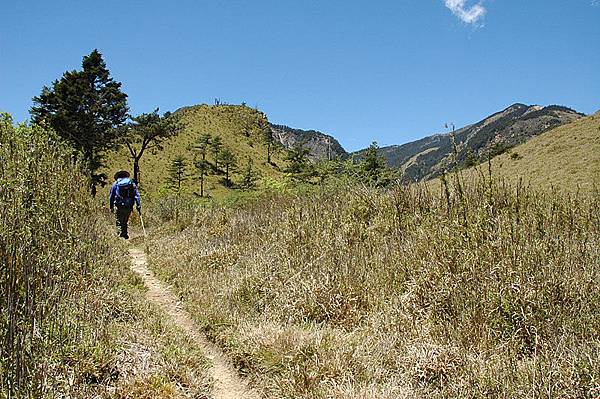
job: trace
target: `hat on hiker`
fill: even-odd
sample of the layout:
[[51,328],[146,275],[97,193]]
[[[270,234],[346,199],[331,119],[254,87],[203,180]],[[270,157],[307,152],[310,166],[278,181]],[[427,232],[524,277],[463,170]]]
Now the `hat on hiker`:
[[124,170],[119,170],[121,171],[116,172],[114,176],[114,180],[116,180],[122,178],[128,178],[130,177],[130,173]]

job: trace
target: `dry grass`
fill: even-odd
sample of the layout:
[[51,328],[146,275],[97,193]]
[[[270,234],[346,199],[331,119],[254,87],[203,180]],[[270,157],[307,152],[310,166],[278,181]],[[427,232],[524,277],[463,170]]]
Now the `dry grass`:
[[521,179],[525,183],[541,189],[557,188],[566,192],[574,192],[579,191],[588,193],[594,191],[595,187],[600,187],[600,112],[594,115],[577,120],[544,133],[536,137],[504,154],[493,159],[493,168],[496,174],[515,184]]
[[444,193],[432,192],[421,186],[397,187],[382,192],[366,188],[347,187],[326,190],[306,196],[272,196],[244,208],[197,209],[190,213],[191,225],[183,231],[169,234],[166,228],[155,236],[149,265],[177,291],[206,333],[230,354],[239,370],[247,375],[271,397],[291,398],[506,397],[597,397],[600,393],[600,230],[599,193],[584,197],[538,192],[501,181],[474,181],[459,191],[450,183],[450,210]]
[[180,332],[162,323],[163,315],[144,304],[144,290],[139,279],[131,273],[126,248],[109,235],[108,223],[87,193],[87,180],[72,159],[72,151],[54,135],[38,127],[14,126],[7,115],[1,115],[0,123],[0,262],[0,398],[58,397],[83,398],[96,397],[140,398],[161,396],[148,393],[145,383],[152,380],[151,386],[165,391],[164,397],[171,391],[181,396],[200,398],[209,393],[205,359],[192,344],[179,337]]

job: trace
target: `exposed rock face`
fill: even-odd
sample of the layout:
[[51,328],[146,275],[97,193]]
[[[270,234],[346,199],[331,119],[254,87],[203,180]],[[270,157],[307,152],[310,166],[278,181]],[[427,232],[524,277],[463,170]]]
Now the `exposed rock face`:
[[271,124],[271,127],[274,139],[285,147],[289,149],[295,146],[300,145],[309,150],[308,157],[311,161],[315,162],[321,160],[340,158],[346,158],[348,154],[334,137],[315,130],[304,130],[291,128],[287,126]]
[[[456,160],[458,165],[463,165],[470,161],[475,162],[484,158],[489,154],[494,155],[523,142],[534,136],[557,126],[568,123],[580,118],[585,115],[568,108],[554,105],[545,107],[534,105],[514,104],[504,110],[490,116],[477,123],[456,130],[454,134],[457,154]],[[384,147],[379,149],[390,167],[401,169],[406,180],[420,180],[434,177],[440,175],[445,170],[453,166],[453,146],[451,134],[437,134],[399,146]],[[356,155],[360,157],[362,150]]]

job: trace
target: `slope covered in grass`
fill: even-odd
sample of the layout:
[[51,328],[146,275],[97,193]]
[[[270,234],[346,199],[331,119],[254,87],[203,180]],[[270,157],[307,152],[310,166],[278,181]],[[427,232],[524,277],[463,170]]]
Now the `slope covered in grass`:
[[513,188],[495,179],[463,187],[461,193],[449,181],[449,199],[421,186],[397,187],[383,191],[352,187],[338,188],[301,196],[279,196],[265,199],[243,209],[197,209],[184,231],[154,237],[150,263],[155,272],[177,289],[186,306],[208,335],[228,351],[241,371],[251,377],[272,398],[294,398],[509,397],[513,398],[598,397],[600,373],[600,244],[599,197],[572,197]]
[[573,193],[579,190],[590,193],[595,187],[600,188],[600,112],[556,128],[538,136],[502,155],[495,157],[492,161],[493,172],[512,182],[516,182],[521,178],[525,184],[530,184],[535,187],[547,189],[553,187],[564,191]]
[[[141,187],[147,193],[154,194],[167,189],[171,180],[168,172],[171,161],[179,155],[185,157],[187,165],[187,178],[182,186],[185,193],[199,192],[198,174],[193,164],[194,160],[200,158],[197,152],[190,149],[202,134],[221,137],[223,147],[231,150],[237,159],[238,166],[232,173],[232,179],[234,184],[240,181],[249,157],[253,161],[252,168],[262,180],[282,178],[283,174],[279,169],[283,167],[283,154],[279,151],[272,156],[272,164],[267,164],[267,150],[261,129],[269,125],[265,114],[249,107],[232,105],[199,105],[180,109],[176,112],[180,117],[184,128],[180,134],[168,140],[161,151],[145,154],[140,163],[141,169]],[[220,168],[217,173],[210,172],[205,189],[212,196],[224,196],[229,190],[222,183],[224,176],[224,168]],[[120,168],[132,170],[126,147],[121,150],[109,156],[108,167],[105,172],[111,176]],[[206,158],[214,166],[214,155],[209,145]]]

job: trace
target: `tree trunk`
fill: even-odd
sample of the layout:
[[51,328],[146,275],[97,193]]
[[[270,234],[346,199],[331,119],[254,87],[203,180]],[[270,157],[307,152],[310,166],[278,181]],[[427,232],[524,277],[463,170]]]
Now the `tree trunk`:
[[133,171],[134,180],[138,186],[140,181],[140,179],[139,181],[140,175],[139,162],[139,158],[135,157],[134,158]]
[[200,182],[200,196],[203,197],[204,197],[204,187],[203,189],[204,183],[204,177],[205,176],[201,175]]
[[226,183],[228,187],[230,186],[229,177],[229,164],[227,164],[226,167]]

